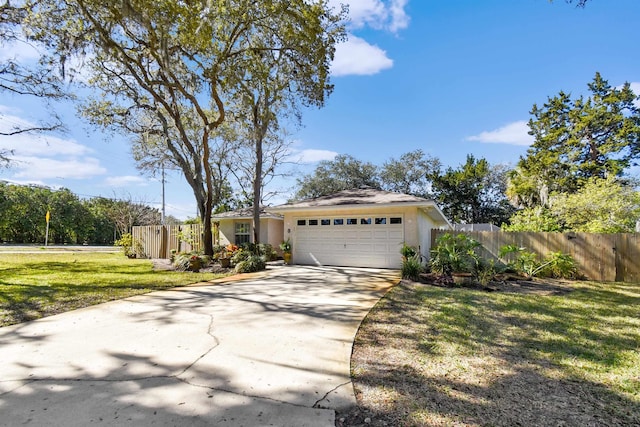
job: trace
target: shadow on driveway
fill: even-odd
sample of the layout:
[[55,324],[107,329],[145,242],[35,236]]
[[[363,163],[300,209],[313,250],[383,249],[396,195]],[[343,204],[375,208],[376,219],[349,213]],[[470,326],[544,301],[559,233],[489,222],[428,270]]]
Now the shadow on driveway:
[[224,425],[333,426],[335,410],[355,403],[349,372],[352,342],[361,320],[382,295],[400,279],[396,271],[367,269],[285,266],[271,269],[264,276],[217,284],[208,283],[116,301],[0,329],[0,358],[4,361],[0,370],[0,425],[30,424],[35,425],[85,425],[96,422],[108,425]]

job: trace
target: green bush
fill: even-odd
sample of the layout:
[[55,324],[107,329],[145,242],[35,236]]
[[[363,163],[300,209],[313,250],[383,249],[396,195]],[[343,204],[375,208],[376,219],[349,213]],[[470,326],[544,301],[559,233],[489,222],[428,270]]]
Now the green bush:
[[414,247],[407,245],[406,242],[403,242],[400,252],[403,258],[403,259],[407,259],[417,255],[417,249]]
[[258,253],[263,256],[266,261],[273,261],[277,259],[278,257],[278,253],[276,252],[271,244],[260,243],[258,246]]
[[550,252],[547,256],[543,267],[541,270],[540,275],[546,277],[572,279],[577,278],[578,272],[575,260],[570,255],[559,252]]
[[401,272],[403,278],[415,281],[419,280],[420,274],[424,271],[424,267],[422,264],[421,259],[419,255],[415,254],[415,255],[403,259],[402,263]]
[[473,272],[474,278],[483,286],[487,286],[488,283],[494,279],[498,271],[497,267],[494,260],[479,259],[477,263]]
[[124,233],[119,240],[114,241],[114,246],[120,246],[122,249],[125,256],[132,258],[139,257],[143,258],[145,256],[144,252],[144,248],[142,244],[139,240],[133,238],[132,233]]
[[214,245],[213,248],[213,258],[214,260],[218,260],[220,258],[225,256],[227,252],[226,246],[222,245]]
[[541,276],[543,277],[564,278],[572,279],[578,277],[578,271],[574,260],[570,255],[559,252],[550,252],[541,262],[535,253],[527,251],[525,248],[521,248],[514,245],[505,245],[500,250],[499,256],[506,264],[507,268],[529,278]]
[[175,271],[185,271],[194,270],[194,271],[207,266],[210,262],[210,257],[209,257],[198,252],[183,252],[175,254],[173,264]]
[[[235,262],[235,271],[238,273],[247,273],[259,271],[266,269],[266,263],[263,257],[250,252],[240,250],[239,253],[248,254],[241,256],[242,260]],[[234,261],[236,258],[236,256],[234,256]]]
[[447,233],[437,238],[435,248],[431,250],[430,266],[432,271],[439,274],[450,274],[454,272],[461,272],[472,273],[479,260],[479,258],[475,251],[480,245],[479,243],[465,234],[460,234],[454,235]]

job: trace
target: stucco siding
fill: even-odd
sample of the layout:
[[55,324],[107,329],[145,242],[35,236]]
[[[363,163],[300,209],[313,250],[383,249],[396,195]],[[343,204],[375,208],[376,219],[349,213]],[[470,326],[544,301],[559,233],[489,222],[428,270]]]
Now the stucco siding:
[[431,229],[436,228],[436,226],[432,219],[428,216],[421,210],[418,215],[418,226],[419,244],[418,242],[420,253],[428,260],[430,255]]
[[261,223],[261,242],[272,244],[273,248],[279,251],[279,247],[280,243],[284,240],[284,224],[282,220],[264,219]]
[[[269,243],[277,249],[283,238],[284,225],[282,220],[270,218],[262,218],[260,224],[260,241],[263,243]],[[251,219],[224,219],[220,221],[219,231],[220,233],[220,245],[226,245],[230,243],[235,243],[235,223],[252,223]],[[253,241],[253,233],[250,237],[251,241]]]

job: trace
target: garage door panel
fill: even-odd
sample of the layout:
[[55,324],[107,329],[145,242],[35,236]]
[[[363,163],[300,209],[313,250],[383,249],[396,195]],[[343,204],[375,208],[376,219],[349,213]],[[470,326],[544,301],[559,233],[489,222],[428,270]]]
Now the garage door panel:
[[403,239],[403,231],[399,230],[390,230],[388,234],[388,238],[391,240],[402,241]]
[[348,249],[352,248],[356,251],[359,252],[363,252],[367,253],[372,251],[373,250],[373,246],[372,244],[362,243],[353,243],[348,245]]
[[[344,224],[336,225],[333,217],[316,217],[307,219],[306,224],[309,224],[309,219],[318,220],[318,225],[324,220],[330,224],[313,226],[308,225],[295,227],[294,233],[294,262],[301,264],[311,264],[391,268],[400,268],[401,260],[399,251],[401,244],[404,240],[404,231],[402,224],[378,224]],[[381,215],[363,215],[367,217],[381,217]]]
[[365,231],[358,231],[357,234],[357,238],[360,239],[371,239],[373,236],[373,232],[369,230]]
[[356,240],[359,238],[359,234],[358,231],[354,230],[347,230],[343,235],[346,240],[351,241]]
[[373,250],[377,253],[387,253],[389,252],[389,248],[387,244],[375,244]]

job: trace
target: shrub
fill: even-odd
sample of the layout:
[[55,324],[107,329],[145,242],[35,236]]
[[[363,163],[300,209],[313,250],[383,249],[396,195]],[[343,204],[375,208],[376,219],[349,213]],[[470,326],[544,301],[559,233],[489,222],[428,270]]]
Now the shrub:
[[261,243],[258,246],[259,254],[263,256],[266,261],[273,261],[277,259],[278,257],[278,253],[276,252],[271,244],[267,244]]
[[191,270],[195,271],[199,269],[208,265],[210,261],[210,257],[201,254],[197,252],[182,252],[176,254],[174,258],[173,265],[175,270],[180,271],[187,271]]
[[124,255],[131,258],[135,258],[136,256],[143,257],[145,256],[144,252],[144,248],[142,244],[139,240],[133,238],[132,233],[124,233],[119,240],[114,241],[114,246],[118,246],[122,247]]
[[570,255],[559,252],[550,252],[547,256],[544,264],[539,275],[546,277],[573,279],[577,278],[578,272],[575,260]]
[[577,267],[574,260],[570,255],[559,252],[551,252],[546,256],[544,260],[540,261],[535,253],[527,251],[525,248],[521,248],[513,245],[505,245],[500,250],[499,257],[503,260],[509,259],[511,254],[516,254],[516,258],[506,262],[507,268],[511,269],[517,273],[530,278],[538,276],[560,278],[576,278],[578,275]]
[[234,260],[237,258],[242,258],[242,261],[234,262],[236,265],[234,270],[238,273],[247,273],[259,271],[266,269],[266,264],[264,260],[261,256],[255,254],[248,251],[239,251],[239,254],[248,254],[246,255],[242,255],[242,257],[234,256]]
[[241,246],[242,251],[255,254],[263,257],[265,261],[271,261],[277,259],[278,255],[273,248],[272,244],[258,243],[260,244],[250,243],[246,243]]
[[403,278],[415,281],[419,280],[421,274],[424,270],[421,260],[420,255],[415,254],[410,257],[404,258],[402,262],[402,266],[401,270]]
[[494,260],[488,260],[480,259],[476,264],[473,274],[475,279],[483,286],[487,286],[488,283],[493,280],[497,273],[497,269]]
[[213,260],[217,260],[226,256],[227,252],[226,247],[222,245],[214,245],[213,248]]
[[430,263],[432,271],[439,274],[450,274],[454,272],[464,272],[471,273],[479,261],[479,258],[475,251],[480,245],[479,243],[465,234],[460,234],[454,235],[447,233],[437,239],[435,248],[431,250],[431,258]]
[[403,242],[400,252],[403,258],[404,259],[408,259],[416,255],[417,255],[417,249],[414,247],[407,245],[406,242]]

